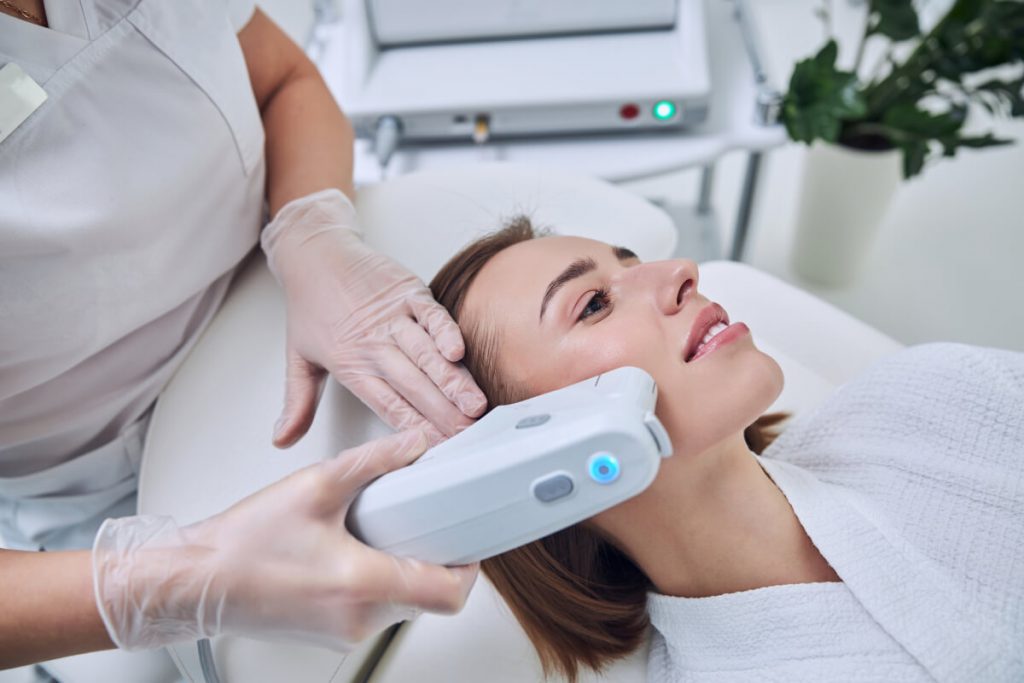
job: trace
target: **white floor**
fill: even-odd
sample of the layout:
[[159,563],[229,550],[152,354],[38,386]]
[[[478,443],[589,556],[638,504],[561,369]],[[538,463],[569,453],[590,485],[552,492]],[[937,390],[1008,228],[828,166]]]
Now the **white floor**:
[[[970,125],[1020,141],[1012,146],[976,151],[962,151],[952,160],[944,159],[899,189],[862,276],[847,288],[822,289],[801,281],[788,266],[801,172],[806,148],[795,143],[770,153],[765,159],[752,221],[746,261],[806,289],[844,309],[900,341],[908,344],[945,340],[1000,347],[1024,351],[1024,120],[990,122],[978,117]],[[757,6],[769,61],[785,85],[794,61],[815,52],[823,42],[821,24],[812,17],[813,0],[758,0]],[[735,153],[723,159],[716,171],[714,205],[725,227],[723,243],[729,245],[745,157]],[[689,199],[696,195],[697,173],[686,172],[627,185],[646,196]],[[856,19],[847,8],[836,31],[847,53],[854,49],[857,26]],[[840,11],[847,4],[838,0],[834,3]]]

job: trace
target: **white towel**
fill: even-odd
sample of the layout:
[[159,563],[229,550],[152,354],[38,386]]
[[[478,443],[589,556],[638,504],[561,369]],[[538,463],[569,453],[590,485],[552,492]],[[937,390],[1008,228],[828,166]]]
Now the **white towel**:
[[771,587],[699,600],[651,595],[650,612],[655,631],[647,676],[653,681],[841,680],[845,681],[922,680],[965,682],[1024,682],[1024,354],[952,344],[931,344],[906,349],[876,364],[864,375],[840,388],[818,411],[796,419],[758,460],[786,496],[813,542],[843,580],[843,584],[808,584]]

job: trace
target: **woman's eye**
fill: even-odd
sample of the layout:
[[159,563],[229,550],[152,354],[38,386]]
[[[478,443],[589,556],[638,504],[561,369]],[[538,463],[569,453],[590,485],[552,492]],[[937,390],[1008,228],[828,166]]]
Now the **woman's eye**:
[[595,314],[600,312],[609,305],[609,296],[607,290],[601,289],[594,293],[579,316],[579,320],[583,320],[590,317]]

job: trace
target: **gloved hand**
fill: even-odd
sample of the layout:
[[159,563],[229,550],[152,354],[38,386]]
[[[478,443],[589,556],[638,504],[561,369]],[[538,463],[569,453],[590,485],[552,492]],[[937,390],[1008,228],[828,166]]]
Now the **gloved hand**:
[[362,487],[380,475],[413,462],[426,447],[426,436],[417,430],[396,434],[344,452],[338,458],[305,468],[243,500],[221,514],[181,529],[170,518],[147,516],[107,520],[99,530],[93,548],[94,587],[98,608],[113,642],[125,650],[154,648],[173,642],[229,634],[303,642],[344,650],[388,625],[415,615],[420,610],[453,613],[462,607],[476,577],[478,565],[448,568],[393,556],[365,546],[348,533],[343,523],[350,504]]
[[306,433],[313,419],[327,371],[362,400],[384,421],[396,429],[423,428],[432,444],[467,427],[486,408],[486,399],[467,370],[457,363],[464,355],[464,343],[459,328],[417,277],[396,262],[365,245],[356,229],[356,210],[342,192],[331,188],[287,203],[264,230],[261,239],[271,270],[286,291],[288,318],[287,367],[285,405],[274,431],[274,445],[289,446]]

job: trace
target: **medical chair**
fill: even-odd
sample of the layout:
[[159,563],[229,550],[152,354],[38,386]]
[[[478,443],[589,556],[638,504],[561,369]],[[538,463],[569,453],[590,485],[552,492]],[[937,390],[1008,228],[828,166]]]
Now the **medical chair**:
[[[281,407],[284,383],[285,315],[283,296],[258,252],[243,266],[224,305],[159,400],[152,422],[140,480],[140,512],[173,515],[183,524],[204,518],[300,467],[330,457],[340,450],[390,432],[375,416],[347,391],[330,383],[309,434],[290,450],[278,451],[270,445],[271,430]],[[645,261],[667,258],[676,246],[676,229],[667,215],[638,197],[594,179],[507,163],[415,173],[359,190],[357,203],[366,241],[397,259],[426,281],[465,243],[521,212],[561,234],[588,236],[631,248]],[[497,593],[481,575],[464,610],[456,616],[424,615],[363,645],[348,656],[320,649],[226,637],[213,641],[214,658],[222,681],[369,682],[371,683],[540,680],[540,662],[526,637]],[[840,310],[746,264],[730,262],[702,263],[700,287],[705,295],[725,305],[732,319],[748,322],[757,345],[776,358],[786,373],[786,387],[773,408],[800,413],[811,409],[840,384],[900,345]],[[584,671],[581,681],[644,681],[646,666],[646,646],[598,676]],[[194,643],[171,647],[173,657],[189,681],[204,681]]]

